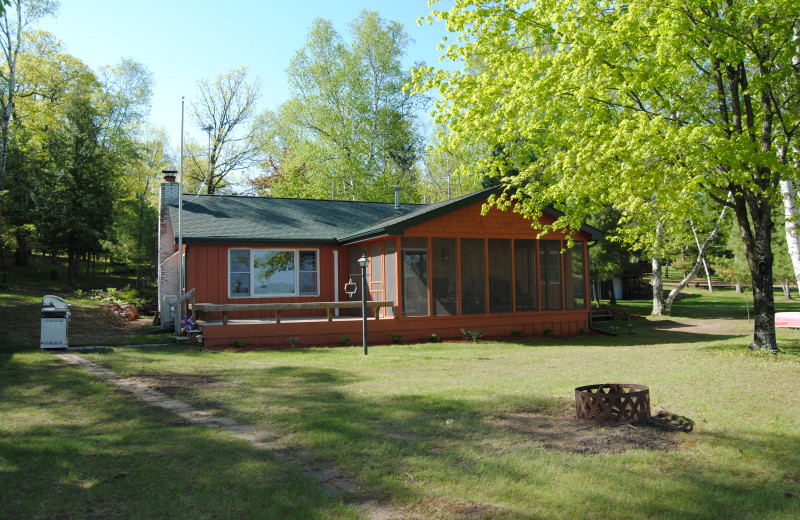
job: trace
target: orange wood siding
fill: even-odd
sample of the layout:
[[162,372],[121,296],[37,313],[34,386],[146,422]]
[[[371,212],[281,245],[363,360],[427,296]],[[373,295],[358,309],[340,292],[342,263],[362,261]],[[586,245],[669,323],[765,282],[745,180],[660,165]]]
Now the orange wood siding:
[[[267,247],[252,245],[191,244],[187,249],[187,289],[196,289],[196,301],[204,303],[232,304],[239,303],[276,303],[334,301],[333,250],[339,250],[340,280],[345,276],[346,270],[347,249],[331,247],[309,247],[283,246]],[[228,294],[228,258],[230,249],[289,249],[318,250],[318,272],[319,296],[275,297],[268,298],[258,297],[230,298]],[[255,319],[275,316],[270,312],[237,312],[232,316],[239,319]],[[326,311],[294,311],[282,313],[282,315],[299,317],[324,315]],[[208,319],[219,319],[218,313],[212,313]],[[346,299],[340,295],[340,301]]]
[[[485,216],[481,215],[483,203],[477,203],[472,205],[420,224],[405,230],[404,236],[413,237],[451,237],[474,238],[522,238],[535,239],[538,231],[531,227],[531,221],[512,211],[501,211],[493,206]],[[565,238],[565,234],[551,232],[540,238],[556,240]],[[592,240],[586,232],[579,232],[574,236],[574,240]],[[551,224],[555,219],[549,215],[543,214],[540,221],[545,224]]]

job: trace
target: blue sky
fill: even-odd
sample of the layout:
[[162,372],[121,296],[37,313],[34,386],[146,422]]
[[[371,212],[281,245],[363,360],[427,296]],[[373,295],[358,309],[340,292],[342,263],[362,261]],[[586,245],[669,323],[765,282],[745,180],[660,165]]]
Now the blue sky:
[[[426,0],[310,0],[259,1],[231,0],[225,2],[201,0],[139,0],[133,3],[114,0],[63,0],[58,15],[40,23],[39,27],[51,32],[64,43],[68,52],[93,68],[117,63],[121,58],[131,58],[144,64],[153,73],[155,82],[151,116],[152,124],[166,128],[174,148],[180,141],[181,96],[185,96],[187,105],[186,135],[199,138],[205,134],[193,127],[188,116],[188,106],[196,94],[196,82],[242,65],[250,66],[250,77],[259,76],[262,82],[262,95],[259,108],[275,108],[288,97],[285,70],[294,54],[304,43],[307,30],[315,18],[331,19],[340,34],[346,34],[348,22],[357,17],[362,9],[378,10],[384,18],[401,22],[415,42],[409,48],[407,58],[408,66],[417,60],[436,65],[440,54],[435,48],[446,32],[442,23],[417,25],[416,20],[430,12]],[[449,2],[442,0],[440,8],[449,8]]]

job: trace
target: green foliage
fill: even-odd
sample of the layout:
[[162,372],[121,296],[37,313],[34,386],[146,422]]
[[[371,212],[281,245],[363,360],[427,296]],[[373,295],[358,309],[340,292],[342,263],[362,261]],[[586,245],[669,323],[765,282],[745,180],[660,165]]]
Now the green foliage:
[[427,336],[429,342],[432,343],[438,343],[442,341],[442,340],[437,334],[433,333],[432,333]]
[[244,341],[239,339],[232,341],[232,347],[238,349],[240,349],[244,347],[245,345]]
[[473,341],[477,341],[485,336],[485,332],[476,329],[476,330],[461,329],[462,334],[465,340]]
[[268,154],[263,166],[265,175],[250,182],[260,193],[272,196],[387,201],[393,200],[393,185],[402,186],[405,201],[415,201],[417,174],[415,164],[422,145],[412,125],[416,101],[401,89],[410,76],[402,63],[410,39],[400,23],[383,19],[377,12],[365,10],[348,27],[352,39],[347,43],[329,20],[316,19],[308,32],[305,45],[296,53],[287,70],[292,97],[274,113],[267,113],[261,119],[261,146]]
[[401,339],[403,336],[403,334],[399,334],[387,333],[391,338],[393,344],[401,344],[403,343]]
[[548,328],[546,327],[542,329],[542,335],[545,336],[549,336],[551,333],[552,335],[553,330],[552,328]]
[[298,339],[298,337],[291,337],[286,340],[286,341],[289,346],[293,348],[296,346]]
[[514,337],[519,337],[523,336],[523,331],[519,329],[512,329],[511,331],[511,335]]
[[351,344],[351,338],[347,336],[343,336],[340,340],[339,343],[344,346],[347,346]]
[[[455,3],[449,11],[432,11],[429,21],[442,20],[457,37],[443,44],[443,61],[457,64],[461,71],[420,67],[415,71],[412,92],[438,91],[442,98],[435,108],[436,123],[446,125],[454,142],[504,147],[501,154],[486,154],[483,170],[499,177],[508,190],[492,202],[503,209],[517,201],[517,209],[536,220],[545,205],[553,205],[565,214],[543,229],[577,230],[590,213],[610,204],[622,212],[623,238],[634,250],[669,251],[672,237],[686,236],[687,220],[702,228],[714,222],[709,217],[721,203],[731,207],[739,224],[757,291],[754,347],[775,348],[771,314],[771,261],[762,251],[769,246],[772,223],[769,212],[779,195],[778,181],[794,177],[790,164],[798,158],[785,144],[795,140],[800,129],[800,112],[795,108],[800,84],[793,62],[798,53],[793,42],[800,5],[779,0],[756,2],[657,2],[634,0],[619,8],[587,0],[557,0],[530,3],[482,0]],[[525,164],[524,157],[538,158]]]

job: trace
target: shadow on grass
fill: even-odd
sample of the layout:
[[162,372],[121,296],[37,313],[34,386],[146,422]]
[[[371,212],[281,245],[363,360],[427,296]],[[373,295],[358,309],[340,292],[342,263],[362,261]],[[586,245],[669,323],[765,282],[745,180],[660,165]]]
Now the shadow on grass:
[[[261,369],[214,372],[222,379],[248,382],[227,389],[225,403],[213,402],[224,414],[254,424],[266,422],[292,432],[316,458],[349,474],[372,495],[405,506],[410,516],[460,518],[457,510],[443,510],[432,497],[442,492],[462,507],[486,512],[490,518],[528,518],[530,510],[544,511],[541,517],[600,517],[619,516],[689,518],[742,518],[789,515],[798,510],[797,501],[784,498],[782,483],[795,490],[800,464],[800,438],[796,434],[777,437],[755,430],[730,434],[688,433],[687,441],[706,445],[697,455],[691,449],[663,452],[644,450],[598,456],[547,451],[521,433],[504,431],[481,420],[489,414],[511,412],[562,413],[571,406],[568,398],[535,394],[486,395],[479,399],[459,397],[459,392],[435,393],[383,393],[376,396],[355,390],[368,380],[345,369],[281,365]],[[586,486],[586,475],[603,475],[604,486]],[[184,390],[204,403],[208,398],[203,390]],[[260,401],[257,406],[236,407],[247,399]],[[733,453],[727,457],[718,457],[718,453]]]
[[44,355],[25,355],[23,361],[6,358],[0,370],[0,417],[0,496],[4,518],[294,518],[356,518],[355,512],[327,494],[292,467],[265,452],[219,432],[200,427],[186,427],[174,414],[148,407],[77,368],[67,366],[54,358]]

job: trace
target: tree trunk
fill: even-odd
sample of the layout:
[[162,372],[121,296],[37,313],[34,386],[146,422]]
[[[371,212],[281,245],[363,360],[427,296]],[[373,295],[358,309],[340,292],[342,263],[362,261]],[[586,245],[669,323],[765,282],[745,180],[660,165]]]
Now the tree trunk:
[[795,276],[795,280],[798,284],[800,290],[800,237],[797,232],[797,211],[795,203],[796,191],[793,181],[789,180],[780,180],[781,192],[783,197],[785,221],[785,231],[788,250],[792,263]]
[[[713,294],[713,287],[709,269],[706,259],[703,253],[702,260],[704,269],[708,285],[708,291]],[[690,221],[694,237],[699,250],[701,249],[701,245],[693,222]]]
[[4,242],[0,236],[0,268],[2,271],[2,283],[7,283],[7,276],[5,262],[5,255]]
[[661,272],[661,256],[654,252],[652,259],[652,271],[653,307],[651,315],[658,316],[663,315],[664,308],[663,293],[663,284]]
[[[706,265],[705,260],[705,252],[710,243],[714,240],[718,232],[727,212],[727,207],[724,207],[720,215],[714,228],[701,246],[693,223],[691,223],[692,229],[698,245],[698,255],[693,268],[676,287],[671,290],[664,305],[663,313],[667,315],[671,315],[671,307],[680,292],[699,271],[701,266]],[[712,283],[709,277],[709,286]],[[731,193],[728,199],[730,202]]]
[[737,294],[742,294],[743,292],[743,290],[742,285],[740,280],[736,280],[735,283],[735,290]]
[[70,250],[68,252],[68,286],[75,286],[76,284],[80,258],[79,254],[76,251]]
[[614,282],[613,277],[610,281],[609,300],[609,305],[616,305],[617,303],[615,292]]
[[746,204],[744,199],[747,195],[735,198],[735,210],[737,221],[742,237],[746,256],[751,273],[754,316],[754,334],[750,349],[780,352],[777,346],[774,321],[773,266],[773,255],[771,251],[771,235],[774,224],[771,217],[771,206],[751,196]]
[[652,259],[652,276],[653,304],[652,315],[657,316],[663,315],[664,308],[663,295],[663,282],[661,270],[662,264],[661,258],[659,250],[661,246],[664,223],[659,221],[656,226],[656,237]]

